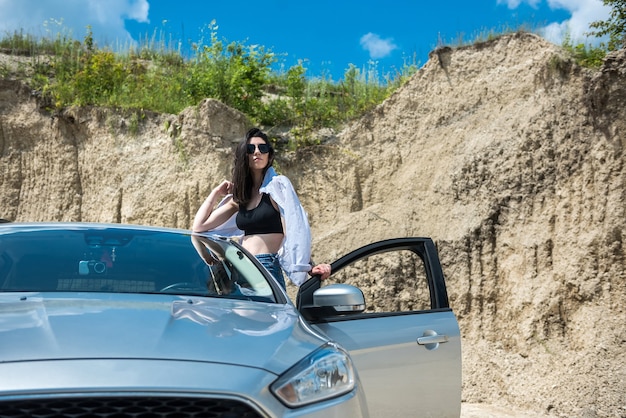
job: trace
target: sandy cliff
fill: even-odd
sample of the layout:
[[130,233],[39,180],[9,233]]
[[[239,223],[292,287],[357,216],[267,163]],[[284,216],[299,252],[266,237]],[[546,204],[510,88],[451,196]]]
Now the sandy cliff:
[[[600,70],[579,69],[559,48],[531,34],[515,34],[473,46],[433,51],[428,62],[408,83],[374,111],[349,126],[325,144],[280,156],[278,168],[291,178],[312,220],[315,259],[325,261],[373,240],[402,236],[432,236],[439,247],[453,308],[459,317],[463,339],[464,401],[509,406],[555,416],[626,417],[626,297],[624,231],[625,224],[626,50],[610,55]],[[178,115],[147,114],[142,119],[105,109],[69,109],[53,117],[38,108],[37,99],[19,82],[0,79],[0,217],[21,221],[57,220],[123,222],[188,227],[196,209],[210,189],[229,174],[232,147],[249,123],[240,113],[209,100]]]

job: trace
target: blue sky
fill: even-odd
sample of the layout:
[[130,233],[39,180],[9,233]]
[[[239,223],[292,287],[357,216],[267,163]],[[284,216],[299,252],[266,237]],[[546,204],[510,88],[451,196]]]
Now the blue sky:
[[18,30],[35,35],[47,36],[59,29],[82,41],[89,24],[99,46],[123,47],[155,35],[169,45],[179,45],[184,54],[191,52],[191,44],[208,38],[208,25],[214,20],[218,27],[218,37],[251,45],[262,45],[277,54],[281,63],[287,68],[302,60],[309,76],[324,75],[338,81],[351,63],[361,70],[374,62],[380,74],[393,72],[407,62],[426,63],[429,52],[441,44],[458,45],[458,40],[470,41],[493,30],[498,34],[506,29],[529,28],[555,43],[561,44],[564,34],[569,33],[574,42],[597,43],[595,38],[585,38],[591,21],[608,19],[609,11],[600,0],[435,0],[428,1],[411,0],[319,0],[311,1],[267,0],[263,1],[161,0],[0,0],[0,34],[4,36]]

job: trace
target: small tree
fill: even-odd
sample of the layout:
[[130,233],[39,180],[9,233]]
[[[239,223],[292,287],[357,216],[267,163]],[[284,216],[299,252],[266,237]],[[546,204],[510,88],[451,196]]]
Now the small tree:
[[605,21],[596,21],[591,23],[590,27],[597,30],[588,33],[593,36],[600,37],[608,35],[609,37],[609,41],[607,46],[609,51],[613,51],[622,48],[626,47],[626,0],[603,0],[603,4],[611,7],[612,8],[609,19]]

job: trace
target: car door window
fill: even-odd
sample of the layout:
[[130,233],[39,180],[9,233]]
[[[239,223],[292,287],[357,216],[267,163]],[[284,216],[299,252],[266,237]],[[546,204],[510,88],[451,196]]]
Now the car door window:
[[431,308],[430,294],[423,261],[420,256],[409,250],[400,250],[381,254],[375,254],[357,261],[332,275],[327,284],[334,283],[344,283],[353,285],[362,289],[366,302],[366,313],[385,312],[400,312],[426,310]]

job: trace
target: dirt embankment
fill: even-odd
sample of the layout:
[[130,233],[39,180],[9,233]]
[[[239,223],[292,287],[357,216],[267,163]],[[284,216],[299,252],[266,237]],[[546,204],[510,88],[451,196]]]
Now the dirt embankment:
[[[611,54],[601,70],[581,70],[559,48],[531,34],[515,34],[477,45],[433,51],[427,64],[401,89],[378,108],[321,145],[281,156],[278,168],[291,178],[312,220],[315,259],[327,261],[364,243],[399,236],[431,236],[437,242],[444,266],[452,305],[460,320],[463,340],[463,397],[467,405],[483,403],[549,416],[600,417],[626,417],[626,284],[624,273],[626,103],[626,51]],[[188,227],[196,209],[210,188],[229,175],[233,142],[239,138],[249,122],[241,114],[209,100],[178,115],[146,115],[135,129],[132,116],[101,109],[73,109],[52,117],[38,109],[36,99],[17,82],[0,79],[0,217],[22,221],[57,220],[123,222]]]

